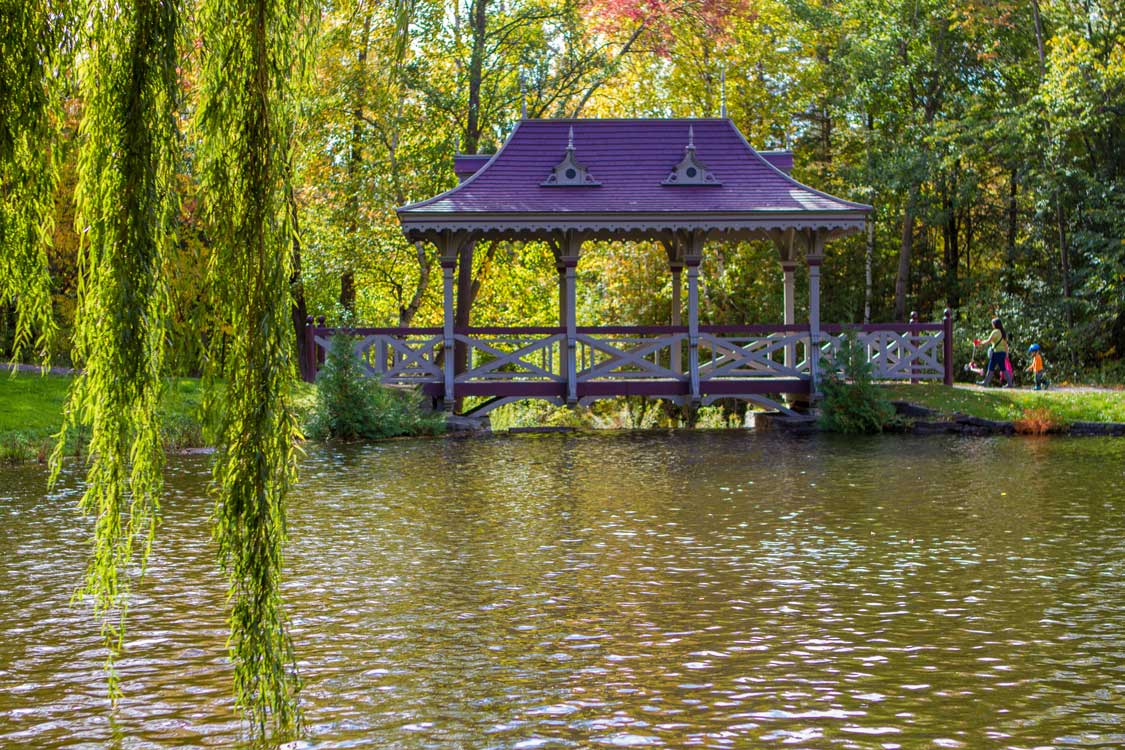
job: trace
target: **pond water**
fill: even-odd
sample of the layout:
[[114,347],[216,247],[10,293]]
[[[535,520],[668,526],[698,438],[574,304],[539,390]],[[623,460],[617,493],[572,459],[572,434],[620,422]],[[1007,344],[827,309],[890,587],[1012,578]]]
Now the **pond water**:
[[[292,503],[287,592],[303,679],[308,748],[556,748],[571,747],[1014,748],[1125,747],[1125,439],[803,438],[733,432],[609,434],[395,442],[341,450],[311,449]],[[122,680],[126,695],[115,715],[108,712],[98,638],[85,605],[68,603],[83,569],[90,523],[74,513],[79,476],[72,466],[57,492],[45,497],[41,467],[0,468],[0,748],[151,748],[230,747],[244,736],[230,699],[230,668],[225,657],[224,592],[208,533],[207,458],[171,458],[164,516],[150,570],[132,605]]]

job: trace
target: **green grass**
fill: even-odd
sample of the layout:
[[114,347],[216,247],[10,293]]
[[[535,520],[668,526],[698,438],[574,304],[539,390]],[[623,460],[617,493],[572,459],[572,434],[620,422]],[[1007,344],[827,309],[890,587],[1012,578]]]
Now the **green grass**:
[[946,415],[962,414],[996,420],[1010,421],[1022,418],[1026,410],[1047,409],[1058,422],[1069,423],[1080,421],[1105,422],[1125,422],[1125,390],[1069,388],[1045,390],[955,387],[933,384],[896,384],[880,386],[889,399],[907,401],[936,410]]
[[[13,374],[0,372],[0,462],[44,461],[54,448],[56,435],[60,428],[67,394],[74,377],[69,375],[42,375],[24,372]],[[163,433],[166,446],[170,451],[204,447],[203,428],[200,417],[202,394],[201,380],[192,378],[169,378],[163,406]],[[302,418],[309,412],[315,399],[315,387],[299,382],[295,396],[297,409]],[[79,431],[68,436],[68,451],[80,456],[85,452],[86,437]]]

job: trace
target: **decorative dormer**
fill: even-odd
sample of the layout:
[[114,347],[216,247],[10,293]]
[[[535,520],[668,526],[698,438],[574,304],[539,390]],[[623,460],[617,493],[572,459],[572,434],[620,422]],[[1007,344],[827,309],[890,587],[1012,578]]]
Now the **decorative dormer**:
[[588,174],[586,167],[577,162],[574,154],[575,150],[573,126],[570,126],[566,153],[562,161],[554,167],[552,173],[541,185],[546,186],[598,186],[602,184]]
[[673,186],[702,185],[721,186],[720,182],[708,168],[697,157],[695,152],[693,127],[689,125],[689,142],[686,147],[684,157],[674,168],[662,184]]

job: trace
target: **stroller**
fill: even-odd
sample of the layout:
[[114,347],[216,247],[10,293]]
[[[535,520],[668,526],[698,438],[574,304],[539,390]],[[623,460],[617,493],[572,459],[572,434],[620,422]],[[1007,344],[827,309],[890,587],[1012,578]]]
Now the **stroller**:
[[984,369],[976,363],[977,351],[979,340],[972,339],[973,351],[969,361],[964,367],[964,371],[972,374],[977,377],[983,377],[984,373]]
[[[974,374],[974,376],[983,378],[985,373],[985,369],[976,363],[977,349],[981,342],[979,339],[972,339],[973,351],[970,360],[964,367],[964,371]],[[1007,383],[1012,384],[1014,375],[1010,357],[1005,357],[1005,370],[999,373],[1002,380],[1006,378]]]

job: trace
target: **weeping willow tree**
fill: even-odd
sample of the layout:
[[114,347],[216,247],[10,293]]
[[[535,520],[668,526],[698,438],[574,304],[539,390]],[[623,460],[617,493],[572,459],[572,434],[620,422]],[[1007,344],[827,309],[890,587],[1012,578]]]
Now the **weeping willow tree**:
[[203,0],[198,11],[203,42],[201,97],[196,124],[201,135],[200,162],[206,214],[213,246],[208,277],[221,335],[213,340],[211,377],[222,376],[226,384],[221,399],[212,387],[209,408],[216,430],[214,533],[221,563],[228,576],[231,611],[229,649],[233,661],[235,698],[257,733],[288,733],[300,726],[297,671],[281,595],[282,551],[287,536],[285,498],[295,478],[298,424],[291,399],[296,378],[290,292],[291,258],[295,229],[286,199],[292,172],[292,141],[296,110],[296,87],[305,58],[305,0]]
[[51,306],[51,286],[47,250],[53,226],[54,196],[58,178],[56,155],[60,117],[56,84],[60,77],[69,14],[66,3],[47,0],[0,0],[0,306],[15,309],[12,361],[17,361],[28,344],[42,352],[55,329]]
[[56,476],[67,429],[81,423],[90,427],[86,489],[79,505],[96,517],[93,548],[81,593],[91,596],[109,651],[107,670],[111,698],[119,697],[115,663],[121,649],[130,580],[135,564],[142,572],[152,544],[162,483],[163,452],[159,414],[165,356],[167,295],[164,265],[174,238],[175,203],[174,178],[179,149],[175,116],[177,89],[177,40],[180,28],[179,3],[166,0],[141,0],[131,3],[92,0],[85,9],[79,83],[86,107],[79,131],[81,142],[76,193],[77,223],[80,236],[78,302],[73,346],[84,373],[73,383],[54,461]]

